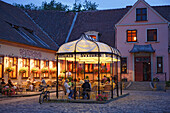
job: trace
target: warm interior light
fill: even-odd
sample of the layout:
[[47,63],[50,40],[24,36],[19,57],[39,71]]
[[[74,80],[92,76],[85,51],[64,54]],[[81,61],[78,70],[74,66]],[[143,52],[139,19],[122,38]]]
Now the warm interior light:
[[136,41],[136,37],[134,37],[134,41]]

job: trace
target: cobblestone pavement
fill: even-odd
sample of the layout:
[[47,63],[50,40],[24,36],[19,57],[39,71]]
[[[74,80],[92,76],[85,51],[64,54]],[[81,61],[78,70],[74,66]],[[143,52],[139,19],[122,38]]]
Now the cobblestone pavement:
[[0,99],[0,113],[55,113],[53,112],[62,113],[84,113],[82,112],[89,113],[100,113],[127,112],[131,113],[135,112],[141,113],[145,112],[145,113],[149,112],[150,113],[170,113],[170,90],[166,91],[168,92],[164,92],[144,91],[124,91],[130,93],[130,95],[112,102],[105,104],[91,104],[71,103],[43,103],[41,106],[38,102],[38,97],[40,96],[28,97],[9,98],[7,99]]

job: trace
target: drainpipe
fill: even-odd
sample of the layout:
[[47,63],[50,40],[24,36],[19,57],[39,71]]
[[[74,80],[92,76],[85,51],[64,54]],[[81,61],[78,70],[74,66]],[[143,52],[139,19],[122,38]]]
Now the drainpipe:
[[153,53],[151,53],[151,80],[153,83]]

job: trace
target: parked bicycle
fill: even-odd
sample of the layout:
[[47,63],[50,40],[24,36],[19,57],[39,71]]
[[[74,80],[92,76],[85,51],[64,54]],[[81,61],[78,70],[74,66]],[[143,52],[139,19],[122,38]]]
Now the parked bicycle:
[[40,87],[42,91],[42,93],[40,95],[39,99],[39,103],[42,104],[45,100],[48,101],[49,101],[50,97],[50,92],[48,90],[49,85],[45,86],[41,86],[40,84]]

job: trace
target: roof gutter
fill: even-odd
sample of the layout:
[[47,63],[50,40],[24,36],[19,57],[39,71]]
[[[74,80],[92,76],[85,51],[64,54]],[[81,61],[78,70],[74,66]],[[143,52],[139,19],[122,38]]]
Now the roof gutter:
[[65,43],[67,43],[71,34],[73,28],[75,24],[78,14],[78,13],[77,11],[72,22],[72,24],[70,28],[69,32],[65,41]]

